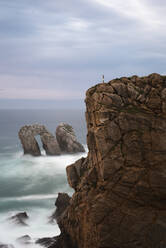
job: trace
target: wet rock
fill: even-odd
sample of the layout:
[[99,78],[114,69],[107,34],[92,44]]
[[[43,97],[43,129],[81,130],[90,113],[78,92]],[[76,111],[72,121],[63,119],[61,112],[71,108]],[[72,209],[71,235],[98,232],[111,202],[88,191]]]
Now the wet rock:
[[45,150],[47,155],[59,155],[61,152],[58,144],[55,137],[49,132],[47,130],[45,126],[37,124],[33,124],[35,125],[26,125],[21,128],[19,132],[19,137],[21,141],[24,152],[24,154],[29,154],[35,156],[40,156],[41,154],[41,152],[38,144],[35,138],[35,136],[39,135],[41,137],[41,141],[43,145],[44,150]]
[[24,245],[28,245],[32,244],[32,240],[30,236],[29,235],[26,235],[22,236],[16,239],[17,243]]
[[15,215],[9,218],[8,220],[15,224],[22,226],[28,226],[28,223],[27,225],[26,220],[30,219],[29,218],[26,212],[22,212],[18,213]]
[[49,217],[49,223],[53,223],[52,224],[56,221],[57,223],[59,222],[62,217],[63,219],[63,214],[68,206],[69,206],[71,197],[66,193],[58,193],[58,196],[55,203],[56,209],[54,213]]
[[67,175],[69,184],[75,191],[68,205],[58,223],[61,230],[61,240],[65,240],[66,235],[71,247],[86,248],[166,248],[166,135],[166,92],[166,76],[161,76],[158,74],[152,74],[147,77],[139,77],[135,76],[128,78],[121,78],[111,81],[107,84],[100,84],[93,87],[88,90],[86,96],[86,103],[87,109],[86,116],[88,131],[87,139],[89,151],[87,159],[79,160],[67,168]]
[[38,239],[36,242],[36,244],[40,244],[38,245],[48,248],[78,248],[71,245],[73,244],[71,244],[67,234],[65,236],[64,234],[59,236],[49,238],[49,237]]
[[56,137],[61,150],[64,153],[74,153],[85,152],[85,150],[83,146],[77,141],[76,136],[72,127],[72,126],[69,125],[65,123],[62,123],[57,127],[56,132]]
[[48,248],[54,247],[54,246],[56,242],[56,237],[47,237],[43,238],[37,239],[35,243],[45,247]]
[[11,244],[4,244],[0,242],[0,248],[16,248]]

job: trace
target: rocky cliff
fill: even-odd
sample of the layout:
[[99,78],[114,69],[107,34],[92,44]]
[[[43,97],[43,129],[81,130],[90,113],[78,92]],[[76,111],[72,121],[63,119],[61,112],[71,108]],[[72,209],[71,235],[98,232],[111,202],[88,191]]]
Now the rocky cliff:
[[128,78],[123,78],[115,79],[107,83],[98,84],[87,91],[86,98],[86,104],[87,108],[86,115],[88,131],[87,140],[89,151],[88,157],[82,159],[67,167],[67,174],[69,185],[75,189],[75,191],[69,204],[58,222],[62,233],[60,237],[67,237],[67,243],[71,244],[67,247],[86,248],[164,248],[166,247],[166,76],[161,76],[157,74],[152,74],[147,77],[139,77],[135,76]]

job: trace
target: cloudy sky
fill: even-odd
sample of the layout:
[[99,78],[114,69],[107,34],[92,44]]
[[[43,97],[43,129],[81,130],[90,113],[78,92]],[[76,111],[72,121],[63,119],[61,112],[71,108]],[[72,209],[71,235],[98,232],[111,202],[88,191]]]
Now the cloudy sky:
[[106,81],[118,76],[127,76],[135,74],[140,75],[146,75],[154,72],[166,74],[166,0],[45,0],[0,0],[0,108],[33,108],[74,107],[78,108],[84,106],[85,91],[93,85],[100,82],[103,73]]

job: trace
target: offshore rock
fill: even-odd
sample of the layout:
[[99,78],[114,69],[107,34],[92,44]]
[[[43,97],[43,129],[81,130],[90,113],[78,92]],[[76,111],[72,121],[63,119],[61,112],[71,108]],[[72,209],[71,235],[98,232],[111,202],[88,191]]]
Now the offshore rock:
[[64,123],[62,123],[57,127],[56,132],[56,137],[61,150],[64,153],[74,153],[85,152],[85,150],[83,146],[77,141],[76,136],[73,129],[71,125]]
[[0,242],[0,248],[13,248],[15,247],[11,244],[4,244]]
[[28,245],[33,244],[31,237],[29,235],[25,235],[23,236],[22,236],[16,239],[16,242],[22,245]]
[[58,155],[61,153],[60,150],[59,146],[54,136],[49,132],[47,130],[44,125],[35,124],[33,125],[26,125],[21,128],[19,132],[19,137],[23,146],[24,154],[29,154],[35,156],[40,156],[41,154],[41,152],[38,144],[35,138],[35,136],[40,135],[44,150],[45,150],[47,155]]
[[166,248],[166,76],[161,76],[158,74],[152,74],[146,77],[139,77],[135,76],[127,78],[126,77],[113,80],[108,83],[99,84],[91,88],[87,91],[86,102],[87,109],[86,114],[88,133],[87,140],[89,151],[87,159],[83,159],[79,161],[67,168],[67,174],[69,183],[75,190],[71,200],[59,222],[61,233],[61,240],[66,234],[71,244],[67,247],[88,248]]
[[60,155],[61,153],[60,147],[59,146],[57,142],[55,137],[50,133],[48,131],[46,132],[41,135],[41,139],[43,146],[44,150],[45,150],[47,155]]
[[15,224],[22,226],[28,226],[28,224],[26,222],[27,219],[28,221],[29,217],[26,212],[20,212],[16,214],[17,215],[12,216],[9,218],[7,219],[10,221]]

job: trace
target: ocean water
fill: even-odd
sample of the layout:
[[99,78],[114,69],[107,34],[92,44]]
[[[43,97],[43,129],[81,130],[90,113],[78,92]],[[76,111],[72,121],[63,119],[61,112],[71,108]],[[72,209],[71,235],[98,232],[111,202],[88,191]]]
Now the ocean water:
[[[67,183],[66,174],[66,166],[74,162],[78,159],[87,155],[86,138],[86,125],[85,121],[84,110],[0,110],[0,243],[14,244],[15,248],[20,246],[16,243],[16,239],[24,235],[29,235],[33,239],[44,237],[51,237],[59,234],[59,229],[56,223],[53,225],[48,223],[49,217],[55,209],[55,202],[58,192],[66,192],[71,195],[73,191]],[[45,125],[50,132],[55,133],[56,127],[61,122],[65,122],[73,126],[78,139],[86,148],[86,152],[72,155],[48,156],[42,151],[42,157],[33,157],[29,155],[24,156],[18,136],[18,132],[22,125],[36,123]],[[7,219],[11,216],[22,211],[26,211],[29,216],[28,226],[22,227],[8,221]],[[40,137],[36,137],[40,145]]]

